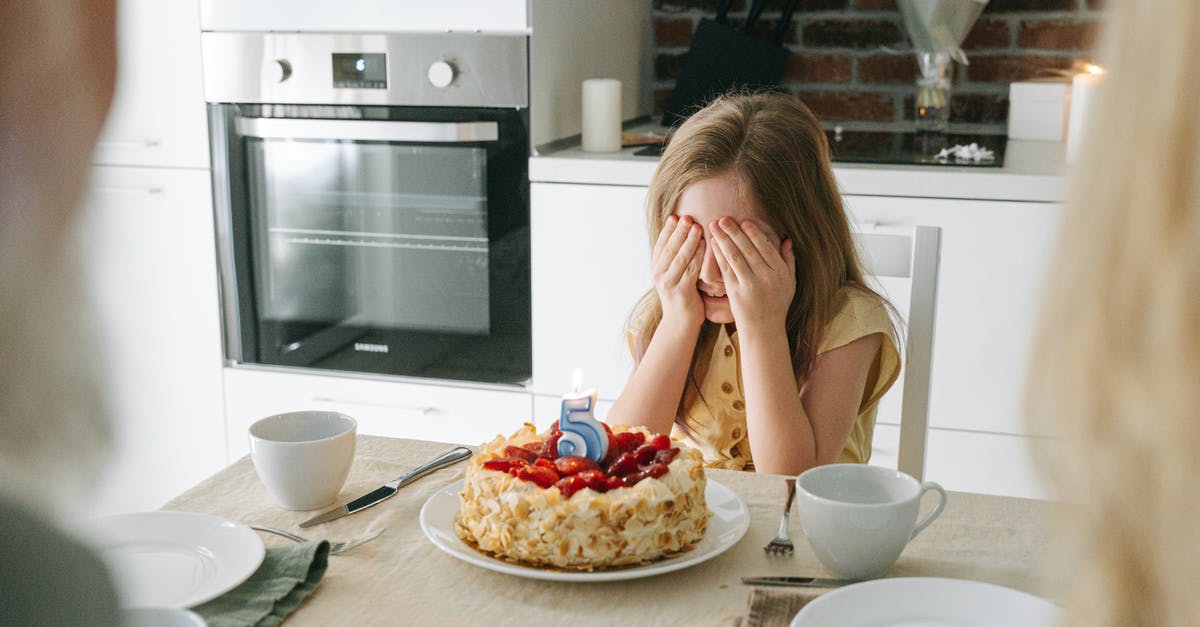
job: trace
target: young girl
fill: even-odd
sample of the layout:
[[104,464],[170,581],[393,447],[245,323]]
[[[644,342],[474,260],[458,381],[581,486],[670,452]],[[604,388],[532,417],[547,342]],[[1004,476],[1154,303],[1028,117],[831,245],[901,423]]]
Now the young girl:
[[708,466],[794,475],[814,465],[868,461],[877,403],[899,374],[900,360],[888,302],[867,287],[831,168],[827,140],[816,119],[801,102],[783,93],[723,96],[689,118],[674,135],[650,184],[648,203],[654,285],[632,312],[628,330],[636,368],[608,417],[613,424],[638,425],[685,440],[701,451]]

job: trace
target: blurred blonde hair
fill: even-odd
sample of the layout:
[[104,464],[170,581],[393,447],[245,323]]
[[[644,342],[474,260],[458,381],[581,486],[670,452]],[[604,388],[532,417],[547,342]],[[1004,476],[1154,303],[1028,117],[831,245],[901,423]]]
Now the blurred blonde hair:
[[79,259],[73,235],[80,199],[86,184],[92,149],[111,102],[115,77],[115,6],[113,0],[50,0],[35,2],[0,2],[0,163],[0,497],[12,498],[30,508],[52,514],[72,514],[106,462],[113,434],[103,396],[94,325],[80,281]]
[[1063,436],[1064,447],[1045,465],[1070,506],[1068,536],[1076,539],[1070,571],[1079,577],[1067,600],[1069,625],[1186,625],[1200,620],[1200,520],[1200,279],[1200,3],[1165,0],[1115,0],[1107,3],[1101,61],[1108,71],[1095,106],[1083,156],[1073,173],[1071,197],[1057,263],[1052,266],[1029,388],[1029,417]]
[[[808,373],[829,320],[836,311],[838,293],[845,285],[865,290],[888,302],[866,284],[862,266],[832,169],[828,141],[815,115],[798,99],[783,93],[725,94],[689,117],[674,134],[648,187],[647,224],[651,249],[669,216],[674,213],[683,190],[698,181],[732,173],[738,182],[741,194],[751,199],[771,227],[783,238],[791,240],[795,256],[797,286],[785,320],[793,369],[799,376]],[[638,301],[630,315],[628,325],[635,338],[635,357],[639,360],[662,318],[662,305],[653,288]],[[715,336],[716,324],[705,321],[693,360],[693,373]]]

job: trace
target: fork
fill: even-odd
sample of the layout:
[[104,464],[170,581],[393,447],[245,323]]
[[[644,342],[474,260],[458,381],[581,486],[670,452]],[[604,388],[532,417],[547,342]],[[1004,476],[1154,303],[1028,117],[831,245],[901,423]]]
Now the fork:
[[[384,532],[384,528],[381,528],[372,533],[350,541],[330,542],[330,554],[339,554],[361,545],[374,539]],[[279,529],[271,527],[251,524],[253,525],[248,525],[251,529],[274,534],[287,538],[299,543],[311,541],[301,536]]]
[[765,553],[772,555],[792,554],[794,550],[794,546],[788,535],[788,529],[790,517],[790,512],[795,493],[795,479],[787,479],[788,493],[787,500],[776,537],[769,542],[764,548]]

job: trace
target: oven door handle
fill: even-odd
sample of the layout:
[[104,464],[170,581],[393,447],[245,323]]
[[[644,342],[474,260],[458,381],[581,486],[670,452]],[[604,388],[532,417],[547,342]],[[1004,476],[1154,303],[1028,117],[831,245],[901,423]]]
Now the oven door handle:
[[416,142],[459,143],[495,141],[499,138],[498,122],[475,122],[453,123],[365,120],[302,119],[292,118],[255,118],[237,117],[235,121],[236,130],[240,135],[266,139],[285,139]]

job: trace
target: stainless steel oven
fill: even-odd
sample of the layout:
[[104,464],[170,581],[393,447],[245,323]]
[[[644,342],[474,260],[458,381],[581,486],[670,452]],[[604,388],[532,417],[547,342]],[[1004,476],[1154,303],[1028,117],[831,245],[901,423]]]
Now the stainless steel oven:
[[523,35],[427,34],[209,33],[202,36],[206,99],[209,111],[226,357],[229,362],[500,383],[523,383],[531,374],[529,246],[527,37]]

